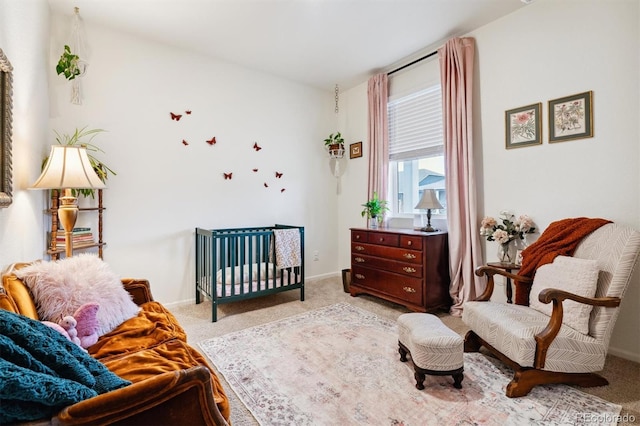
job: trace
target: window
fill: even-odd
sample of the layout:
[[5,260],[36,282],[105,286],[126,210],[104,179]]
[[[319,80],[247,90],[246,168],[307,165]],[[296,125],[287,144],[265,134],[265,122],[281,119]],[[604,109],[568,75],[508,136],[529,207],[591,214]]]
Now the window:
[[[424,212],[413,208],[419,201],[425,189],[434,189],[442,205],[446,208],[446,198],[443,141],[441,88],[439,82],[396,98],[391,97],[388,103],[389,137],[389,191],[388,198],[391,202],[390,209],[394,216],[406,216]],[[444,209],[431,212],[435,214],[444,214]]]

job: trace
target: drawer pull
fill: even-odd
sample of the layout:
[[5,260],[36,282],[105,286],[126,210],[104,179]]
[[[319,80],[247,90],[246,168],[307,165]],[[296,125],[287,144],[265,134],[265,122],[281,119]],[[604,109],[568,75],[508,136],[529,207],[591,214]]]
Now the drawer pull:
[[408,246],[411,246],[412,245],[412,241],[410,239],[407,243]]
[[384,237],[380,237],[379,240],[379,242],[382,242],[380,243],[384,242]]
[[406,286],[402,288],[404,289],[403,290],[408,293],[415,293],[416,291],[415,289],[411,287]]
[[355,238],[357,240],[361,239],[360,238],[360,235],[356,235]]
[[355,274],[355,277],[359,279],[365,279],[364,275],[360,274]]
[[354,249],[358,251],[363,251],[366,249],[362,246],[355,246]]
[[366,262],[365,261],[365,259],[358,257],[354,258],[354,261],[360,263]]
[[416,255],[409,253],[405,253],[403,256],[408,259],[412,259],[416,258]]
[[416,269],[411,267],[404,267],[402,268],[405,272],[410,273],[415,273],[416,271]]

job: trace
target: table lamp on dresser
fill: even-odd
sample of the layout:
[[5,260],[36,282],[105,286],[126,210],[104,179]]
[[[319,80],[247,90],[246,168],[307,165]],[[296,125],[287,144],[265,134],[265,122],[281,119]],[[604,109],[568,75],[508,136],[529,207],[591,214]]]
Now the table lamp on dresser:
[[443,207],[439,201],[434,189],[427,189],[423,191],[422,197],[419,202],[415,207],[415,209],[420,209],[427,210],[427,226],[422,228],[421,227],[421,231],[428,232],[434,232],[438,230],[432,227],[430,222],[431,218],[431,209],[442,209]]

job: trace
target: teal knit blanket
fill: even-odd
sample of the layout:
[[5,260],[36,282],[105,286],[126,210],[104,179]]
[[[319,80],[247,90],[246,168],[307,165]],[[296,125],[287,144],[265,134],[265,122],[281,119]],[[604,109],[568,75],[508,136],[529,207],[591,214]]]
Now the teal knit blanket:
[[128,386],[130,383],[111,372],[77,345],[69,341],[61,334],[38,321],[0,309],[0,425],[17,421],[28,421],[51,417],[64,407],[109,391]]

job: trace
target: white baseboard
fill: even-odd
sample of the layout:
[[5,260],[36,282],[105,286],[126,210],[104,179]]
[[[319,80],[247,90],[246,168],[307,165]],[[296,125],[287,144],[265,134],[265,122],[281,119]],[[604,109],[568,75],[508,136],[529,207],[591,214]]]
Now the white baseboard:
[[617,348],[610,346],[608,352],[613,355],[629,360],[640,363],[640,354],[635,353]]
[[[311,276],[305,278],[305,283],[322,279],[336,277],[340,276],[342,272],[333,272],[329,273]],[[175,307],[195,304],[195,296],[194,298],[166,303],[161,303],[168,309],[172,308],[170,307]]]
[[191,305],[195,304],[195,298],[191,298],[191,299],[167,303],[162,303],[162,305],[169,309],[172,307],[175,307],[187,305]]

